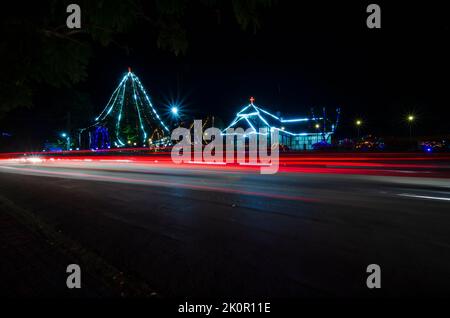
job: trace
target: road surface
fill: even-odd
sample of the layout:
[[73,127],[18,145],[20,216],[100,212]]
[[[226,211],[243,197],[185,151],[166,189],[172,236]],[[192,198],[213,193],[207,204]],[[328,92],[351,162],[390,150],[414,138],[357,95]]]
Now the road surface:
[[[137,276],[165,297],[182,296],[214,297],[218,296],[304,298],[445,296],[450,293],[450,179],[340,173],[281,172],[274,175],[262,175],[254,171],[227,170],[221,167],[177,167],[158,165],[137,165],[126,161],[116,162],[33,162],[3,161],[0,165],[0,200],[5,198],[16,205],[31,212],[87,249],[96,253],[119,269]],[[380,264],[382,289],[370,291],[366,286],[368,264]]]

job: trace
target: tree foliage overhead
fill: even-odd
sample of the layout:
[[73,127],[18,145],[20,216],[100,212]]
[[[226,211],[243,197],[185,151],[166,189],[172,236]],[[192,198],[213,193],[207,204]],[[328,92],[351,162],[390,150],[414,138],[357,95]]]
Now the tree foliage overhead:
[[[82,0],[75,2],[81,6],[82,29],[67,29],[66,24],[66,8],[72,1],[43,0],[16,4],[16,8],[11,8],[1,20],[1,30],[0,51],[2,70],[0,77],[0,115],[14,108],[32,105],[34,92],[42,85],[57,87],[69,87],[86,79],[88,62],[94,53],[93,46],[99,44],[104,46],[113,45],[123,46],[127,44],[117,42],[117,37],[130,31],[137,23],[144,25],[149,35],[145,40],[153,43],[155,47],[177,55],[185,54],[188,49],[188,23],[199,16],[188,14],[195,1],[183,0],[154,0],[150,1],[128,0]],[[243,30],[250,29],[255,31],[261,26],[260,13],[262,9],[271,5],[272,0],[234,0],[230,1],[208,0],[200,0],[194,3],[209,10],[232,12],[236,21]]]

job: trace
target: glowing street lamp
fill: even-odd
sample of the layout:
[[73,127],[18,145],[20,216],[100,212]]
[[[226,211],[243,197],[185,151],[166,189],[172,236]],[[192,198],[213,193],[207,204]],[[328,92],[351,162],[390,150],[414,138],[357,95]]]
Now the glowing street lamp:
[[175,124],[175,126],[179,126],[180,124],[180,122],[179,122],[181,118],[180,110],[178,106],[178,104],[173,104],[169,106],[170,112],[170,113],[172,117],[173,124]]
[[317,129],[316,141],[319,142],[319,134],[320,124],[316,123],[315,125],[316,131]]
[[362,120],[358,119],[355,123],[357,128],[357,139],[359,139],[360,135],[360,128],[362,124]]
[[412,141],[412,125],[415,120],[415,116],[413,114],[409,114],[407,117],[407,121],[409,126],[409,136],[411,143]]
[[67,133],[63,132],[62,134],[61,132],[61,137],[66,139],[66,150],[71,150],[70,147],[70,137]]

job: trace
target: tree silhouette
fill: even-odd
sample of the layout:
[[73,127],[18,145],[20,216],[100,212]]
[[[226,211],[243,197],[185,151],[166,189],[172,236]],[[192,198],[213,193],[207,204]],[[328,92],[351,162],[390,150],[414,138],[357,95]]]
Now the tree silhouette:
[[128,0],[81,0],[76,2],[81,6],[82,22],[82,29],[67,29],[66,24],[66,7],[73,1],[41,0],[24,4],[15,2],[1,21],[0,60],[2,72],[0,72],[0,116],[12,109],[25,106],[32,106],[34,93],[43,85],[58,87],[69,87],[86,79],[88,62],[94,53],[93,47],[99,44],[103,46],[116,45],[128,51],[128,46],[117,39],[119,35],[127,33],[138,24],[144,26],[144,32],[148,32],[148,37],[143,37],[143,41],[153,41],[155,49],[162,49],[177,55],[184,54],[188,49],[188,32],[187,25],[194,20],[205,19],[205,30],[211,21],[201,15],[195,15],[195,11],[200,7],[218,13],[216,23],[220,23],[222,15],[233,14],[237,22],[243,30],[251,28],[255,31],[261,26],[260,11],[273,3],[269,0],[237,0],[227,1],[201,0],[197,1],[179,0],[156,0],[150,1]]

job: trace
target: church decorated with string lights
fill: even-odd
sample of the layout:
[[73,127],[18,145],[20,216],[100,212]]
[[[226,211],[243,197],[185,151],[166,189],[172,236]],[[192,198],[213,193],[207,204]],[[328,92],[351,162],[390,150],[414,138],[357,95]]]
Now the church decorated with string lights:
[[329,145],[331,142],[331,138],[338,126],[340,109],[336,109],[336,118],[333,122],[327,116],[325,107],[320,116],[315,116],[312,112],[310,116],[298,117],[283,117],[280,113],[274,114],[263,108],[255,105],[255,99],[251,96],[249,104],[241,109],[228,127],[224,131],[230,128],[242,128],[246,130],[250,128],[257,132],[262,128],[266,128],[269,131],[278,130],[279,134],[279,144],[290,150],[309,150],[313,149],[319,145]]

